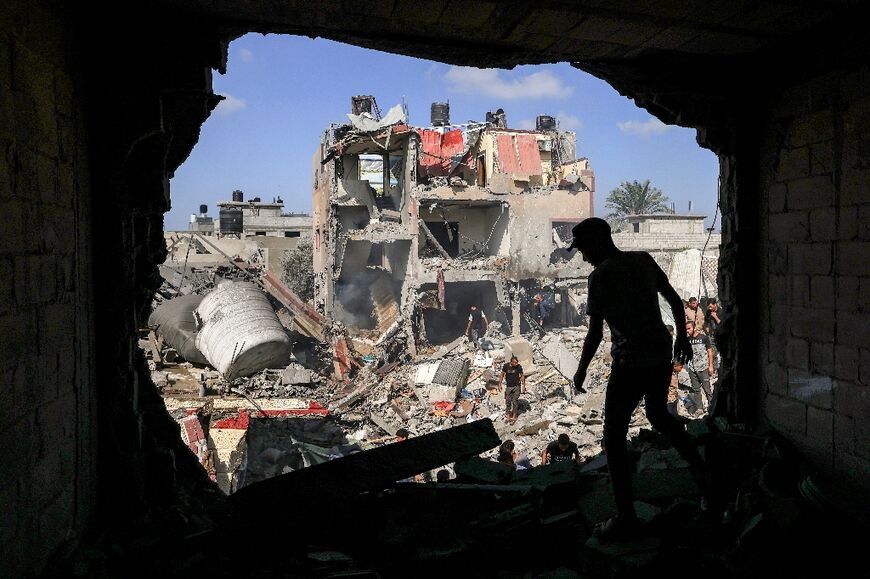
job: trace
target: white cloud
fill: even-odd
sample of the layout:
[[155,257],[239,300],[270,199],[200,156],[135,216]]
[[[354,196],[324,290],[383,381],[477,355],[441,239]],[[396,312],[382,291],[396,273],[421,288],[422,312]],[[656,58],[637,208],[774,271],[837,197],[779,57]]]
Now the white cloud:
[[531,130],[535,129],[535,121],[527,119],[523,119],[518,122],[517,128],[524,130]]
[[494,69],[480,69],[476,68],[451,66],[444,76],[449,91],[464,94],[481,95],[493,98],[507,100],[524,100],[552,98],[566,98],[574,92],[574,88],[563,84],[562,80],[550,71],[544,70],[510,79],[504,78],[501,71]]
[[424,78],[427,80],[432,80],[436,78],[436,75],[440,68],[439,63],[432,63],[427,69],[424,73]]
[[250,50],[242,47],[239,51],[239,55],[242,62],[249,63],[254,60],[254,53]]
[[571,115],[561,110],[556,116],[560,130],[573,131],[577,131],[581,129],[583,125],[581,120],[578,116]]
[[616,123],[619,129],[622,133],[629,135],[647,138],[653,135],[661,134],[669,130],[674,127],[665,124],[656,118],[651,117],[646,121],[629,121]]
[[225,116],[246,108],[247,104],[245,99],[239,98],[227,93],[222,95],[224,98],[217,106],[215,110],[218,114]]

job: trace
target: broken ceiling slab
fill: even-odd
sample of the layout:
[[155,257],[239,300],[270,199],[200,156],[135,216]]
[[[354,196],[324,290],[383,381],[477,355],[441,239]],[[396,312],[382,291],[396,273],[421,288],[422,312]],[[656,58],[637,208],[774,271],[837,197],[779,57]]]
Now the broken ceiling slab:
[[388,111],[380,120],[376,120],[368,114],[364,113],[359,115],[351,114],[347,114],[352,126],[356,129],[367,133],[376,132],[393,125],[406,123],[406,116],[402,104],[397,104],[388,110]]
[[259,516],[261,512],[268,512],[271,518],[281,513],[290,514],[296,504],[310,504],[352,497],[364,491],[380,490],[392,486],[395,482],[467,457],[474,456],[498,446],[501,442],[490,420],[482,419],[474,422],[343,457],[321,464],[275,477],[241,489],[230,498],[238,515]]
[[579,366],[579,361],[570,349],[565,345],[560,336],[551,334],[546,337],[542,353],[566,379],[573,379]]
[[501,205],[504,201],[501,196],[495,194],[488,189],[476,186],[459,187],[443,186],[428,188],[418,185],[413,191],[414,197],[419,201],[421,206],[446,205],[450,204],[477,205],[485,206],[490,205]]

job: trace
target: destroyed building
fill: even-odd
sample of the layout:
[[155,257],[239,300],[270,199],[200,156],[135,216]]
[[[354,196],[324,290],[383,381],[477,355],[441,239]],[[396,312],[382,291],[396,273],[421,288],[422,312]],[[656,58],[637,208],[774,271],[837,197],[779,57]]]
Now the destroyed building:
[[329,126],[315,155],[314,222],[316,304],[322,312],[349,327],[381,335],[401,318],[418,341],[444,344],[462,334],[470,305],[480,306],[491,320],[516,333],[523,327],[522,312],[534,294],[547,285],[555,295],[554,324],[575,324],[580,287],[587,271],[580,257],[561,249],[573,225],[593,214],[594,173],[587,158],[575,158],[575,133],[558,130],[556,118],[539,116],[537,131],[508,129],[502,121],[449,125],[447,104],[435,103],[430,127],[410,127],[400,106],[392,108],[383,118],[350,114],[351,123]]
[[[167,414],[138,348],[138,330],[146,321],[166,252],[162,217],[170,206],[170,179],[198,141],[201,127],[221,98],[213,92],[212,71],[226,72],[229,42],[247,32],[316,36],[455,65],[497,68],[560,61],[595,75],[660,120],[697,130],[698,144],[719,156],[722,230],[718,276],[720,301],[731,314],[723,328],[719,418],[744,429],[708,434],[727,443],[708,457],[726,474],[746,469],[765,485],[740,488],[729,518],[738,529],[726,535],[668,527],[668,538],[707,539],[741,559],[725,576],[845,576],[859,566],[868,526],[851,523],[868,511],[858,498],[870,491],[870,359],[868,353],[870,126],[869,42],[860,3],[837,0],[791,3],[773,1],[510,3],[472,0],[462,3],[389,1],[354,3],[164,2],[87,4],[10,0],[0,8],[0,196],[4,219],[0,257],[0,358],[3,468],[0,472],[0,558],[5,576],[101,576],[88,571],[103,562],[104,576],[236,574],[326,576],[321,567],[346,562],[335,550],[305,551],[311,524],[328,525],[320,546],[330,548],[340,532],[350,546],[362,544],[371,569],[418,551],[381,540],[430,539],[429,560],[404,558],[396,575],[471,568],[474,558],[447,565],[436,556],[457,548],[456,537],[487,539],[473,554],[490,551],[499,513],[527,514],[537,488],[532,483],[508,493],[418,485],[399,505],[361,504],[395,479],[494,447],[496,437],[448,432],[451,456],[437,455],[445,440],[417,438],[378,453],[375,469],[351,468],[319,477],[312,467],[302,499],[277,476],[268,497],[249,495],[243,514],[258,518],[245,528],[221,518],[223,505]],[[540,546],[519,563],[477,557],[483,574],[509,573],[538,563],[539,576],[553,576],[554,555],[583,551],[566,539],[582,535],[554,529],[563,512],[548,512],[522,540],[510,535],[502,544]],[[634,567],[634,576],[678,569],[705,575],[712,561],[704,549],[662,548],[656,569]],[[799,463],[755,434],[766,427],[809,461]],[[584,513],[602,504],[605,487],[575,508]],[[734,517],[760,502],[773,507],[764,516]],[[781,460],[773,470],[752,459],[760,455]],[[409,453],[426,458],[427,465],[396,460]],[[835,482],[823,491],[806,473]],[[390,523],[384,536],[367,532],[382,521]],[[793,526],[809,513],[813,524]],[[475,514],[474,527],[458,516]]]

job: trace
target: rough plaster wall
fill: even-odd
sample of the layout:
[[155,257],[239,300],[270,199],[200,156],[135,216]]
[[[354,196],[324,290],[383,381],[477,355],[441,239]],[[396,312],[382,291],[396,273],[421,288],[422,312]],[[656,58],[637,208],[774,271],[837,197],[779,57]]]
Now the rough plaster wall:
[[91,253],[88,241],[90,192],[81,93],[77,83],[77,56],[65,50],[70,33],[55,14],[32,7],[11,6],[0,18],[0,243],[0,454],[3,458],[0,480],[0,572],[5,577],[39,573],[51,551],[83,530],[94,510],[96,454],[93,306],[91,275]]
[[[512,273],[519,278],[555,276],[556,269],[549,265],[551,254],[555,248],[552,236],[551,221],[581,220],[590,216],[589,198],[586,194],[557,190],[549,194],[523,194],[510,196],[511,212],[510,233],[511,261],[510,268]],[[588,274],[588,270],[578,256],[574,256],[569,263],[559,265],[560,277],[572,277]]]
[[772,423],[807,452],[822,469],[867,487],[870,476],[870,314],[870,152],[870,79],[865,68],[862,72],[826,76],[788,90],[774,110],[768,158],[772,161],[761,177],[769,214],[764,226],[766,278],[761,360],[765,388],[763,410]]

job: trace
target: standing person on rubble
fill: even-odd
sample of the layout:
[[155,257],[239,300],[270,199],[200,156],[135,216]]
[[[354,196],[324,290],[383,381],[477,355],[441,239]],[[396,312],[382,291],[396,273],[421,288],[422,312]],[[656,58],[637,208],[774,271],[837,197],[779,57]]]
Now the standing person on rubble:
[[584,260],[595,268],[588,280],[588,298],[589,330],[583,346],[580,363],[574,378],[575,389],[581,390],[589,365],[603,338],[603,321],[607,322],[612,334],[612,367],[605,398],[604,441],[617,515],[596,526],[595,533],[602,542],[632,538],[640,533],[640,523],[635,513],[631,474],[632,470],[626,442],[630,419],[640,400],[644,399],[647,418],[655,429],[666,437],[688,463],[699,487],[705,491],[706,467],[695,446],[683,428],[668,411],[667,401],[672,372],[672,355],[682,361],[692,356],[687,334],[679,331],[674,344],[662,320],[658,302],[659,292],[666,299],[676,321],[684,314],[682,301],[652,257],[646,252],[623,252],[614,245],[609,224],[600,218],[588,218],[574,227],[571,249],[579,249]]
[[707,335],[701,333],[693,322],[687,321],[685,326],[688,340],[692,350],[692,355],[687,365],[687,369],[695,392],[703,391],[707,399],[707,412],[712,414],[713,406],[713,394],[711,384],[711,378],[714,373],[714,355],[711,340]]
[[483,337],[488,327],[488,321],[484,312],[475,305],[471,305],[469,311],[468,322],[465,331],[465,335],[471,339],[476,344],[479,338]]
[[501,374],[499,380],[499,390],[501,390],[503,384],[506,384],[505,392],[506,414],[507,422],[511,424],[517,420],[520,394],[525,392],[525,377],[522,366],[520,365],[516,356],[511,356],[509,363],[503,365]]
[[552,309],[551,305],[543,298],[542,294],[538,293],[533,297],[533,312],[535,321],[538,323],[539,327],[543,328],[544,324],[544,320],[548,318]]

